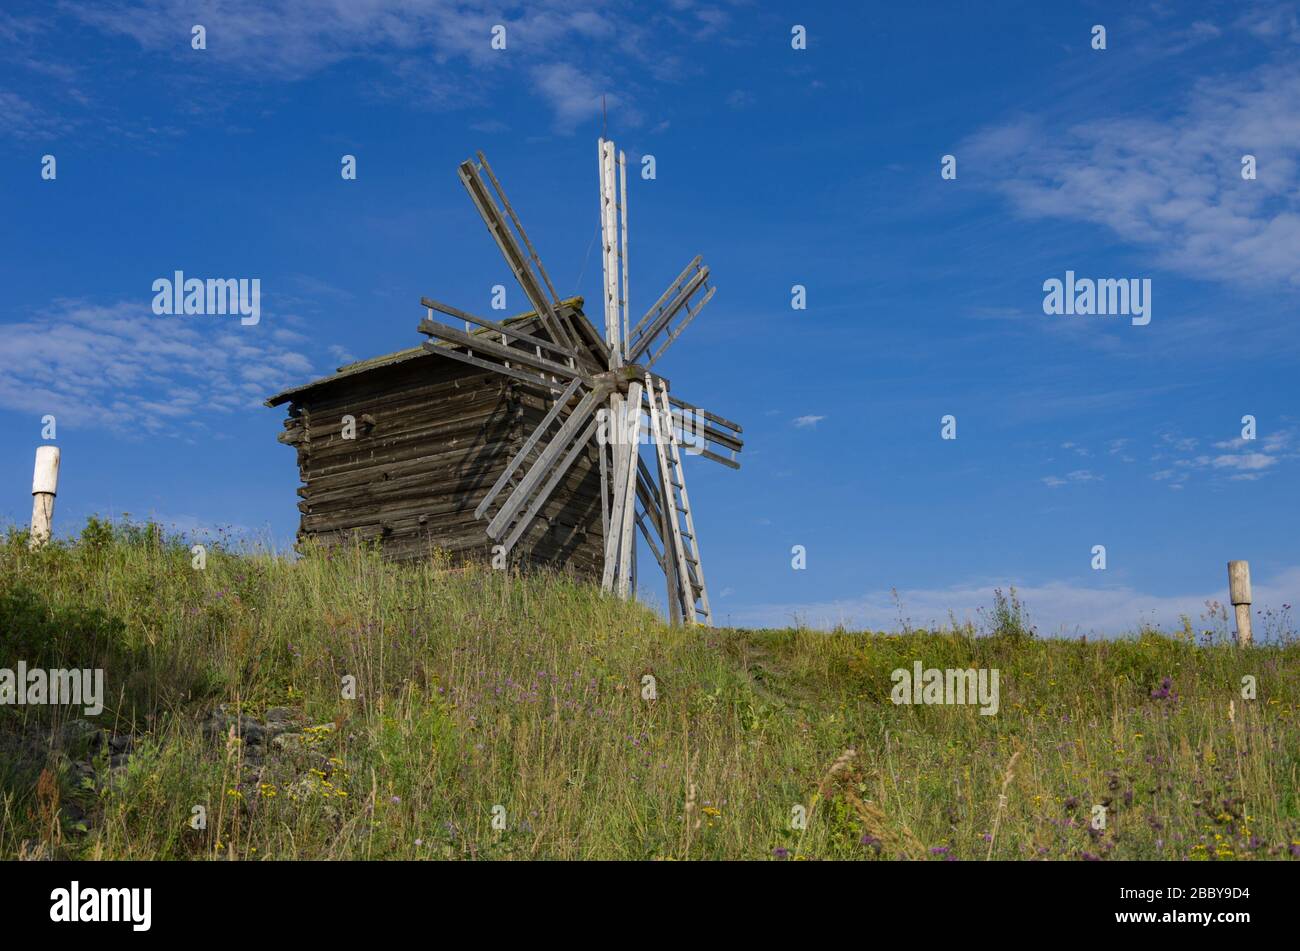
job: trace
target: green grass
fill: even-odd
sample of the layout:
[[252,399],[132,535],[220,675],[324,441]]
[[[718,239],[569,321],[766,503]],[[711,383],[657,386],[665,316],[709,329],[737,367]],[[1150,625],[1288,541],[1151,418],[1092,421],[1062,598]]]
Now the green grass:
[[[0,857],[49,854],[77,858],[345,858],[866,859],[1291,858],[1300,851],[1300,645],[1284,643],[1241,650],[1219,637],[1141,635],[1113,641],[1040,641],[1027,632],[1014,598],[993,605],[989,636],[968,628],[894,635],[786,630],[672,629],[645,609],[564,578],[390,564],[362,549],[288,559],[211,550],[204,570],[194,570],[188,548],[151,527],[91,523],[79,539],[30,553],[20,531],[0,542],[0,666],[104,667],[108,698],[96,724],[137,737],[134,757],[113,779],[101,753],[98,780],[79,780],[71,764],[85,752],[55,739],[79,709],[0,706]],[[248,783],[237,739],[205,740],[200,724],[218,702],[236,704],[253,717],[273,706],[291,706],[313,724],[302,751],[268,756],[260,783]],[[891,671],[923,666],[999,669],[1000,711],[983,717],[972,706],[907,706],[890,703]],[[1094,805],[1108,806],[1105,831],[1088,827]],[[1258,699],[1241,698],[1245,675],[1257,678]],[[195,805],[207,810],[206,829],[190,827]],[[341,697],[344,676],[355,677],[356,700]],[[642,699],[645,676],[653,676],[658,699]],[[504,807],[505,830],[492,826],[496,806]]]

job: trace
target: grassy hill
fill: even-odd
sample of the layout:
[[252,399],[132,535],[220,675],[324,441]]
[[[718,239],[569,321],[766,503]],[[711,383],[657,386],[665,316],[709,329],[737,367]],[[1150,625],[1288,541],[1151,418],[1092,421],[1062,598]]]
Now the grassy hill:
[[[1087,859],[1293,859],[1300,856],[1300,647],[1292,643],[1244,650],[1188,633],[1098,642],[1040,641],[1027,634],[1013,601],[995,605],[991,634],[966,630],[898,635],[668,628],[648,611],[560,577],[394,566],[363,549],[291,561],[212,550],[199,570],[186,546],[149,526],[109,526],[92,521],[79,539],[29,554],[22,532],[0,541],[0,666],[105,668],[105,709],[95,718],[61,706],[0,706],[0,857],[174,858]],[[996,716],[960,705],[895,705],[893,670],[923,667],[998,669],[1001,699]],[[1256,678],[1257,699],[1242,699],[1242,679]],[[1105,806],[1105,829],[1092,827],[1095,806]]]

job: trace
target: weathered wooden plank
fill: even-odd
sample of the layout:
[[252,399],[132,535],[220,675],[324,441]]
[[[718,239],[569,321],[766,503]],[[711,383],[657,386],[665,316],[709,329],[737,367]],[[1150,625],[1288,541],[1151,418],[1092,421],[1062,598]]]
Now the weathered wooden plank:
[[578,431],[593,415],[599,404],[608,393],[608,386],[601,384],[586,394],[536,461],[529,469],[518,487],[507,499],[488,525],[488,533],[493,537],[500,537],[506,527],[525,503],[529,494],[546,475],[549,468],[574,438]]
[[628,352],[628,362],[635,363],[639,357],[650,345],[662,330],[688,302],[690,298],[700,286],[709,277],[709,268],[704,266],[678,291],[677,295],[661,313],[657,315]]
[[[303,514],[302,528],[311,531],[328,531],[380,522],[384,520],[425,515],[431,520],[447,516],[457,516],[467,522],[482,522],[474,518],[472,509],[479,496],[479,492],[458,490],[451,486],[447,491],[438,493],[420,492],[405,496],[399,491],[394,498],[380,494],[359,505],[346,504],[322,513],[315,512],[310,497],[300,504],[311,510]],[[566,494],[580,500],[579,489],[590,477],[590,472],[585,470],[579,474],[574,472],[564,484]],[[568,500],[562,496],[547,511],[551,514],[562,509]],[[598,489],[594,480],[585,494],[593,501],[597,500]]]
[[451,347],[438,347],[433,341],[426,341],[421,345],[431,352],[474,366],[490,370],[521,381],[545,386],[556,392],[562,392],[563,385],[545,380],[539,375],[531,374],[482,359],[459,351]]
[[[585,370],[539,356],[531,351],[499,343],[485,336],[474,336],[436,321],[425,319],[418,325],[419,332],[453,344],[462,346],[473,352],[488,354],[508,362],[530,368],[539,372],[560,376],[567,380],[576,377],[589,380]],[[424,345],[428,349],[430,342],[426,341]],[[443,352],[449,348],[440,348]]]
[[426,297],[421,297],[421,305],[459,319],[476,324],[516,340],[577,360],[583,359],[578,351],[526,333],[516,329],[512,326],[481,317]]
[[475,510],[475,516],[481,518],[488,507],[523,463],[529,458],[533,450],[544,434],[576,395],[582,383],[580,379],[574,378],[562,395],[556,399],[550,410],[527,438],[523,446],[506,464],[501,474]]
[[[552,494],[561,483],[570,467],[576,459],[577,455],[594,435],[596,427],[596,420],[592,419],[579,438],[564,456],[516,526],[503,543],[508,552],[549,500]],[[562,505],[566,501],[561,499]]]
[[551,302],[538,284],[528,261],[524,256],[495,203],[479,177],[473,163],[466,161],[459,166],[458,175],[497,244],[513,274],[540,317],[547,331],[555,341],[567,347],[573,347],[573,342],[554,310]]

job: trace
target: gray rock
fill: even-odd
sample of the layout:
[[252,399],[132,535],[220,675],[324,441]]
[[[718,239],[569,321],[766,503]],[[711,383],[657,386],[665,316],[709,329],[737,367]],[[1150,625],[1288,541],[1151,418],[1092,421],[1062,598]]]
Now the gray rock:
[[104,732],[84,718],[78,718],[66,722],[61,729],[60,737],[64,746],[71,747],[79,747],[83,742],[92,754],[97,752],[102,747],[104,740]]
[[260,745],[266,742],[267,736],[266,728],[251,719],[247,719],[241,722],[239,729],[241,738],[245,743],[253,745]]
[[266,729],[253,718],[248,716],[236,717],[224,711],[227,705],[222,704],[203,724],[204,737],[210,741],[223,740],[229,736],[232,725],[236,735],[247,744],[262,744],[266,738]]
[[84,823],[88,829],[89,825],[87,814],[76,802],[67,802],[62,804],[59,811],[61,819],[69,826],[74,826],[80,823]]

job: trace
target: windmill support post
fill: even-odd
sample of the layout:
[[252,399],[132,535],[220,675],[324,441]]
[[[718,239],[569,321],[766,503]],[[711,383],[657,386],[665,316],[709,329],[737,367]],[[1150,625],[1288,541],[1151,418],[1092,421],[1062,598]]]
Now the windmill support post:
[[1250,609],[1252,598],[1248,561],[1242,560],[1228,562],[1229,588],[1230,600],[1235,610],[1237,630],[1237,644],[1248,647],[1252,641],[1251,618]]
[[33,503],[29,548],[35,550],[46,544],[52,534],[52,520],[57,487],[60,462],[60,449],[52,446],[41,446],[36,451],[32,489]]

